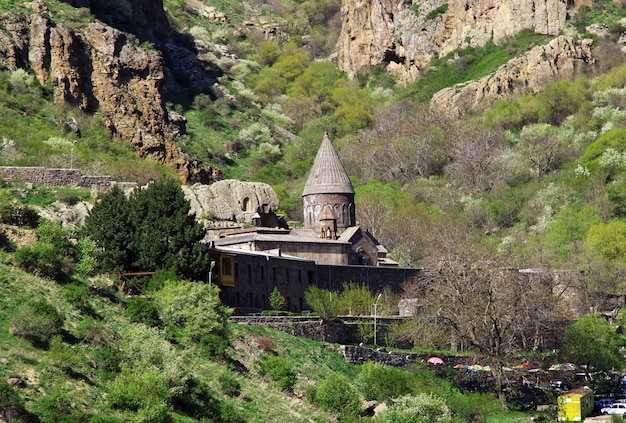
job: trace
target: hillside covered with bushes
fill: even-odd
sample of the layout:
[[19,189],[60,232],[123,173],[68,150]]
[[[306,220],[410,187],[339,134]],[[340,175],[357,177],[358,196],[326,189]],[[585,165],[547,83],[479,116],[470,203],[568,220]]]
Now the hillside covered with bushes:
[[[543,34],[527,29],[477,47],[470,38],[452,51],[429,57],[409,82],[390,71],[402,60],[389,50],[381,62],[351,76],[338,69],[337,46],[343,19],[340,0],[216,2],[165,0],[162,8],[125,0],[4,2],[0,6],[0,165],[80,168],[83,174],[111,175],[117,180],[153,184],[128,196],[115,189],[93,200],[88,192],[11,183],[0,189],[0,248],[0,420],[56,422],[187,421],[364,421],[362,401],[394,399],[398,409],[375,419],[394,423],[414,413],[439,421],[508,421],[520,415],[499,410],[524,408],[511,396],[464,392],[420,366],[406,371],[373,365],[349,366],[328,345],[290,338],[281,333],[227,323],[230,311],[219,302],[217,286],[204,284],[209,257],[196,244],[202,235],[178,189],[178,181],[207,183],[223,177],[265,182],[274,187],[287,220],[302,219],[301,191],[324,132],[330,135],[356,190],[357,220],[389,249],[389,256],[404,266],[425,268],[424,277],[405,287],[405,297],[422,298],[423,313],[397,332],[419,348],[488,355],[500,369],[506,362],[553,354],[554,360],[570,359],[603,370],[623,368],[623,335],[617,332],[626,266],[626,66],[624,59],[625,10],[619,1],[569,2],[560,34]],[[431,100],[446,87],[462,93],[475,80],[496,75],[526,75],[530,58],[546,59],[549,42],[557,35],[585,46],[584,67],[578,55],[541,81],[510,79],[510,94],[477,104],[461,104],[452,115],[433,107]],[[83,226],[62,225],[40,218],[41,207],[60,208],[57,199],[67,204],[85,201],[97,204]],[[604,312],[612,321],[592,315],[582,317],[562,303],[555,281],[568,285],[572,274],[581,309]],[[453,9],[439,2],[429,12],[414,1],[409,11],[426,26],[443,24]],[[122,271],[156,271],[154,276],[122,284],[113,276]]]

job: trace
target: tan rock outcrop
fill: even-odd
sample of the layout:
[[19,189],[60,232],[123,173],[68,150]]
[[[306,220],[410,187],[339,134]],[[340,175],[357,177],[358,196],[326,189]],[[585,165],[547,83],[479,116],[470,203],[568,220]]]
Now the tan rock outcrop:
[[253,215],[258,211],[266,214],[278,211],[279,202],[278,197],[273,189],[265,183],[253,182],[244,182],[237,180],[222,180],[209,185],[197,184],[182,187],[186,199],[190,200],[191,209],[198,218],[207,217],[219,220],[224,220],[236,222],[251,222]]
[[524,55],[514,59],[499,68],[496,73],[478,80],[443,89],[435,94],[431,101],[430,106],[433,111],[453,116],[458,116],[469,110],[479,107],[487,107],[497,100],[509,98],[526,93],[536,93],[557,80],[562,78],[573,79],[584,70],[588,70],[596,63],[591,51],[592,40],[578,40],[565,36],[559,36],[544,46],[537,46]]
[[165,80],[164,62],[158,51],[142,48],[136,38],[112,27],[97,23],[92,23],[78,29],[61,22],[55,22],[45,14],[36,13],[22,18],[9,18],[0,22],[0,69],[32,69],[41,84],[51,83],[54,89],[54,101],[60,104],[72,104],[86,111],[101,113],[113,137],[129,142],[140,156],[176,167],[183,182],[198,180],[209,183],[217,173],[213,168],[200,168],[200,163],[184,155],[175,143],[175,136],[181,129],[171,122],[162,93]]
[[342,29],[338,44],[338,64],[341,70],[354,75],[381,64],[387,66],[398,78],[401,83],[412,83],[433,57],[441,57],[458,48],[471,46],[478,47],[483,46],[492,38],[497,45],[523,29],[532,29],[539,33],[557,35],[565,22],[567,4],[565,0],[437,0],[413,1],[407,0],[396,2],[389,0],[356,1],[342,0]]

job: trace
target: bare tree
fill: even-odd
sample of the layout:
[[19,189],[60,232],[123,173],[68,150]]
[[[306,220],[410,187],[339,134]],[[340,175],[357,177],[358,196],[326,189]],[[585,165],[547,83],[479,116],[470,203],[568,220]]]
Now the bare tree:
[[[501,386],[502,368],[511,354],[543,348],[554,333],[555,327],[560,321],[552,288],[552,278],[549,273],[538,271],[521,272],[517,269],[504,266],[470,246],[467,239],[454,246],[448,244],[443,255],[435,262],[434,257],[430,257],[430,266],[413,285],[405,287],[414,297],[417,293],[419,311],[400,333],[418,344],[458,350],[472,350],[489,357],[498,391]],[[447,243],[456,238],[447,233],[440,238]]]
[[475,129],[471,132],[464,132],[452,142],[451,161],[446,167],[446,172],[456,179],[461,185],[483,191],[491,189],[502,177],[497,168],[497,157],[506,150],[506,144],[502,131],[491,129]]

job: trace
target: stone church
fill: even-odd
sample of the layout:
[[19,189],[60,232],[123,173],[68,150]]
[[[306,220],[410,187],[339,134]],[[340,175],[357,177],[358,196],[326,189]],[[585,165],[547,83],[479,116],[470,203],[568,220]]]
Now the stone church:
[[387,258],[387,250],[370,233],[359,226],[356,220],[355,191],[329,137],[325,134],[303,191],[304,227],[291,228],[278,224],[279,219],[269,210],[257,209],[248,226],[221,230],[206,243],[216,267],[211,274],[212,282],[221,285],[223,302],[239,311],[264,309],[268,307],[268,298],[275,286],[286,299],[288,310],[297,312],[307,307],[303,299],[306,288],[312,284],[324,289],[341,290],[345,282],[365,283],[373,292],[381,292],[385,286],[391,286],[397,292],[405,280],[416,273],[417,269],[399,267],[397,262]]

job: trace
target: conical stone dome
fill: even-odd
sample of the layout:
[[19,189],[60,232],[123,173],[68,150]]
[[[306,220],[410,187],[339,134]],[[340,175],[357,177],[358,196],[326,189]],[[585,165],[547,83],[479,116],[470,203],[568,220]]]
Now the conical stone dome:
[[310,228],[320,233],[327,232],[329,228],[322,225],[329,225],[328,219],[322,219],[322,213],[328,205],[327,213],[331,211],[336,224],[337,235],[341,234],[344,229],[355,225],[354,189],[336,151],[333,146],[327,134],[325,134],[308,177],[303,193],[304,217],[305,227]]
[[346,171],[341,163],[337,152],[334,148],[326,132],[316,156],[313,166],[309,175],[303,192],[303,196],[311,194],[325,194],[327,193],[336,194],[340,193],[345,194],[354,194],[354,190]]

